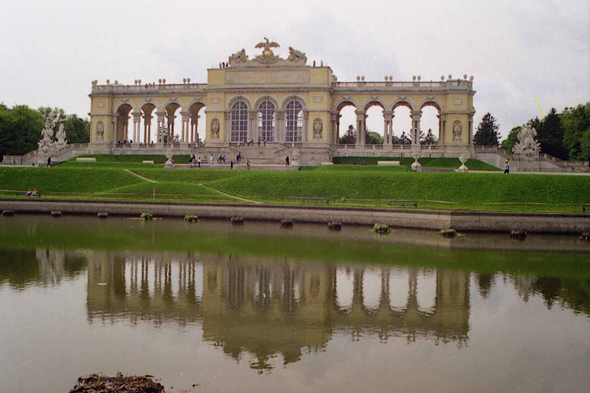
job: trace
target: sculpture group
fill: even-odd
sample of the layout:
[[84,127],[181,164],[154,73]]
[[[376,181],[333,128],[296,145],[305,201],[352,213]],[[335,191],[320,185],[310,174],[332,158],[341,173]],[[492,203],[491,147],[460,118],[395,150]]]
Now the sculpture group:
[[53,129],[56,124],[56,119],[53,117],[47,116],[45,120],[45,125],[41,132],[41,138],[37,145],[39,146],[38,153],[38,165],[41,166],[46,164],[49,158],[56,153],[61,148],[66,146],[67,142],[63,123],[59,125],[57,133],[55,134],[56,140],[52,140],[54,133]]
[[263,41],[257,44],[255,48],[263,49],[262,53],[251,60],[249,60],[244,48],[229,57],[229,65],[236,67],[244,66],[277,65],[283,66],[296,65],[300,66],[306,64],[307,60],[306,54],[289,46],[289,56],[285,60],[273,52],[272,48],[278,48],[281,46],[276,42],[272,41],[265,37]]
[[533,159],[539,156],[540,150],[540,143],[534,139],[538,135],[536,130],[533,126],[530,120],[527,124],[522,127],[518,134],[518,142],[514,145],[513,150],[513,154],[521,155],[528,159]]

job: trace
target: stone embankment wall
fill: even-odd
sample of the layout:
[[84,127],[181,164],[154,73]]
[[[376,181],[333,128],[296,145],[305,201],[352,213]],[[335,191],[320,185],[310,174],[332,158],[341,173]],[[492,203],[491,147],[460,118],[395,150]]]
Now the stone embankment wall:
[[16,213],[32,213],[49,214],[53,211],[60,211],[64,214],[84,214],[96,216],[100,212],[106,212],[110,215],[138,216],[146,211],[157,217],[183,217],[188,214],[197,215],[204,218],[213,218],[228,219],[233,216],[240,216],[246,220],[267,220],[276,221],[284,219],[292,219],[296,221],[317,223],[338,222],[356,225],[372,225],[376,223],[384,223],[395,227],[437,230],[450,228],[467,232],[508,232],[512,230],[522,230],[541,233],[578,233],[590,230],[590,214],[540,214],[447,212],[395,209],[397,210],[313,207],[301,206],[227,205],[210,204],[196,205],[188,204],[85,201],[15,200],[0,200],[0,210],[12,210]]

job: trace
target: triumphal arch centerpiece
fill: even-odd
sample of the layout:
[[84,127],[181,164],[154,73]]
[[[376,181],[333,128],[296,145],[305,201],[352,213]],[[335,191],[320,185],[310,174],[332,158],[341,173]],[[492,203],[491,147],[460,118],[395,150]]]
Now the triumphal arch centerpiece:
[[[438,144],[434,147],[427,147],[429,154],[455,156],[473,150],[473,78],[453,79],[451,75],[438,81],[421,81],[419,76],[408,82],[398,82],[386,75],[383,81],[371,82],[360,76],[356,81],[341,82],[327,65],[309,61],[305,53],[289,46],[289,55],[284,58],[273,51],[281,45],[266,38],[255,47],[256,53],[248,54],[244,48],[232,54],[215,68],[208,69],[207,83],[197,83],[185,78],[182,83],[170,84],[164,79],[149,83],[136,80],[132,86],[115,83],[100,84],[96,81],[92,82],[91,105],[91,150],[126,148],[130,154],[169,148],[189,152],[250,147],[273,149],[287,149],[304,164],[328,161],[336,155],[406,155],[425,149],[420,143],[422,109],[428,105],[437,108],[439,121]],[[384,145],[372,146],[367,144],[367,111],[374,105],[382,109]],[[402,146],[395,143],[393,123],[396,107],[408,107],[411,119],[410,142]],[[341,109],[353,105],[356,116],[356,144],[342,145],[338,142],[347,125],[341,125]]]

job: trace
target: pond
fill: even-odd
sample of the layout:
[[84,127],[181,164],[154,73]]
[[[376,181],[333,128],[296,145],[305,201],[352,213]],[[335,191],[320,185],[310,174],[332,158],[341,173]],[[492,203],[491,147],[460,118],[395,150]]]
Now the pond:
[[590,384],[590,243],[571,236],[530,236],[524,241],[510,240],[508,235],[470,234],[454,239],[441,238],[436,232],[397,230],[388,235],[374,235],[369,228],[346,226],[336,233],[325,226],[295,223],[294,228],[281,228],[278,223],[250,222],[240,225],[213,220],[187,224],[176,218],[145,222],[126,218],[19,216],[0,218],[0,392],[32,391],[67,392],[79,376],[96,372],[155,375],[169,391],[246,392],[272,391],[293,392],[453,392],[460,391],[585,392]]

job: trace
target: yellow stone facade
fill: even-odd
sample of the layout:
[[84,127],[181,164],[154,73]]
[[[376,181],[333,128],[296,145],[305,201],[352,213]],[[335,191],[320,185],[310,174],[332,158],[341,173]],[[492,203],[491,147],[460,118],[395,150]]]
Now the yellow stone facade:
[[[264,54],[249,60],[244,50],[233,55],[217,69],[208,69],[207,84],[193,83],[188,79],[179,84],[169,84],[164,80],[148,84],[137,81],[132,85],[122,85],[116,82],[103,85],[93,82],[91,97],[91,143],[132,141],[145,143],[174,142],[191,146],[229,146],[233,144],[267,139],[270,144],[288,144],[299,147],[337,147],[341,132],[339,122],[341,109],[352,104],[356,109],[357,145],[364,145],[366,140],[366,111],[375,104],[383,109],[384,120],[383,129],[385,145],[392,144],[392,119],[398,106],[409,107],[413,122],[411,139],[418,140],[422,109],[426,106],[433,106],[439,110],[439,145],[451,145],[471,147],[473,138],[474,92],[472,80],[448,78],[439,82],[423,82],[419,80],[408,82],[394,82],[390,76],[381,82],[366,82],[361,77],[355,82],[339,82],[329,66],[308,65],[306,55],[292,49],[288,59],[281,58],[265,47]],[[206,117],[205,135],[198,135],[198,122]],[[238,101],[243,102],[241,115],[232,109]],[[289,112],[288,104],[295,100],[301,105]],[[157,128],[152,130],[152,119],[156,119]]]

